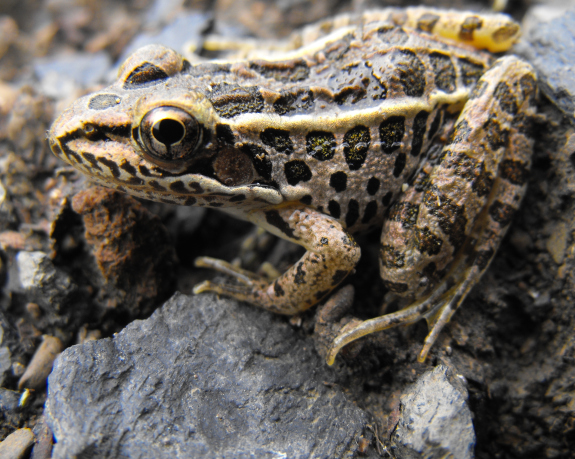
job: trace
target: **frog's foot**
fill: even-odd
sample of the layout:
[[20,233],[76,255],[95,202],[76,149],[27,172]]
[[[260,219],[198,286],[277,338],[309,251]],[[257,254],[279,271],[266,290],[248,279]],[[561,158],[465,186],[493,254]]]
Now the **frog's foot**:
[[250,215],[252,222],[305,247],[307,251],[299,261],[283,274],[274,279],[257,275],[223,261],[204,257],[196,260],[196,266],[211,268],[235,278],[239,283],[215,284],[206,280],[194,288],[194,293],[213,292],[235,298],[276,313],[291,315],[299,313],[316,304],[329,294],[354,268],[360,256],[360,248],[337,220],[311,209],[293,206],[276,209]]
[[326,359],[328,365],[333,365],[338,352],[346,345],[369,334],[403,325],[413,324],[422,318],[426,318],[430,330],[424,341],[424,345],[418,357],[418,362],[424,362],[432,346],[443,328],[449,321],[470,290],[480,278],[490,261],[482,260],[478,265],[478,261],[467,269],[456,269],[459,281],[452,277],[437,286],[430,296],[413,304],[405,309],[359,323],[350,323],[342,328],[339,334],[333,341]]
[[197,257],[194,263],[196,267],[209,268],[233,278],[240,283],[238,284],[229,283],[223,284],[217,284],[210,281],[204,281],[194,287],[193,292],[195,294],[206,292],[213,292],[218,294],[235,298],[241,301],[253,302],[253,291],[262,290],[269,284],[263,277],[252,272],[240,268],[225,261],[208,257]]
[[[354,293],[354,289],[352,285],[347,285],[336,291],[323,305],[318,308],[315,319],[315,324],[313,338],[316,349],[323,358],[327,358],[332,342],[336,339],[343,327],[360,324],[361,320],[347,316],[343,317],[353,304]],[[354,346],[350,346],[346,347],[346,355],[357,355],[363,346],[363,341],[357,341]]]

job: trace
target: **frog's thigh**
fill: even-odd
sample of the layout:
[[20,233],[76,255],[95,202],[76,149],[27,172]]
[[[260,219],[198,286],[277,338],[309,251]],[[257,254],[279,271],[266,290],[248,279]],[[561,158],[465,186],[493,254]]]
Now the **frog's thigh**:
[[422,361],[438,334],[484,271],[492,258],[525,191],[525,178],[530,166],[533,141],[529,136],[531,120],[535,114],[536,83],[532,68],[526,63],[510,55],[501,59],[479,80],[478,85],[459,118],[451,142],[445,146],[439,163],[433,167],[420,192],[414,187],[407,191],[393,207],[383,228],[380,267],[382,277],[389,289],[397,293],[422,298],[404,310],[365,322],[341,333],[334,342],[330,356],[331,360],[343,345],[369,333],[401,324],[411,323],[423,317],[429,318],[431,329],[420,357]]
[[[383,280],[391,290],[400,294],[419,297],[426,294],[448,274],[451,262],[470,253],[469,245],[475,245],[483,232],[495,232],[490,239],[502,238],[501,230],[490,228],[487,217],[499,214],[509,216],[518,206],[524,190],[522,181],[530,167],[532,141],[527,135],[529,120],[534,114],[533,97],[536,87],[532,69],[529,65],[514,57],[501,58],[480,80],[476,90],[460,115],[450,142],[443,149],[439,163],[432,168],[421,189],[411,187],[393,206],[382,230],[380,270]],[[501,223],[508,223],[509,218],[501,219]]]
[[517,40],[520,34],[520,28],[518,24],[505,14],[479,14],[466,11],[448,10],[443,10],[425,7],[405,8],[405,14],[392,16],[393,20],[399,25],[435,34],[447,38],[469,44],[478,49],[486,49],[492,52],[500,52],[508,50]]
[[274,312],[284,314],[295,314],[305,310],[317,303],[336,287],[355,267],[360,257],[361,251],[354,239],[347,233],[339,222],[331,217],[311,209],[288,207],[252,213],[249,220],[284,239],[289,240],[305,247],[307,251],[297,263],[282,275],[272,281],[260,279],[243,271],[224,264],[212,264],[211,266],[235,277],[245,285],[226,284],[218,285],[207,283],[202,284],[195,292],[212,291],[239,299]]

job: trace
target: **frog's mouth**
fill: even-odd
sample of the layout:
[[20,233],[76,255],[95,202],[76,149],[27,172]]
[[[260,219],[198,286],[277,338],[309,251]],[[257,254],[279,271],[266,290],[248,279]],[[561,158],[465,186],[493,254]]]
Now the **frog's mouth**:
[[72,119],[69,112],[64,112],[54,124],[48,134],[50,146],[54,154],[102,186],[118,189],[132,195],[146,199],[183,205],[192,205],[212,207],[244,207],[255,208],[280,203],[284,200],[279,191],[272,187],[256,183],[242,184],[224,184],[219,181],[216,172],[207,159],[173,171],[150,162],[137,153],[134,149],[131,124],[115,123],[112,127],[99,123],[79,124]]

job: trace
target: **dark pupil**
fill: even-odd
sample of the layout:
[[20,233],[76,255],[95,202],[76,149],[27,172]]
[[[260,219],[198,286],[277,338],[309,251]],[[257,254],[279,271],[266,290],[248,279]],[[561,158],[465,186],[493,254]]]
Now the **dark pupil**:
[[171,119],[164,119],[154,124],[153,129],[153,135],[156,139],[158,141],[166,145],[170,145],[174,144],[178,142],[183,138],[185,133],[185,129],[183,125],[179,122],[175,120]]

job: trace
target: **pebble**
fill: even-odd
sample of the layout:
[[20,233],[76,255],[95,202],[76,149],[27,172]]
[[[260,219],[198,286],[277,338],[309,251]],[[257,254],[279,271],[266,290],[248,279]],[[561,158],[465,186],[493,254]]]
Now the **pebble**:
[[5,459],[24,459],[34,443],[34,434],[29,428],[24,428],[15,431],[7,437],[0,444],[0,458]]
[[43,341],[36,351],[24,373],[18,383],[18,389],[28,388],[30,389],[41,390],[45,387],[47,378],[51,371],[54,361],[57,356],[63,349],[63,344],[59,338],[47,335],[43,335]]

